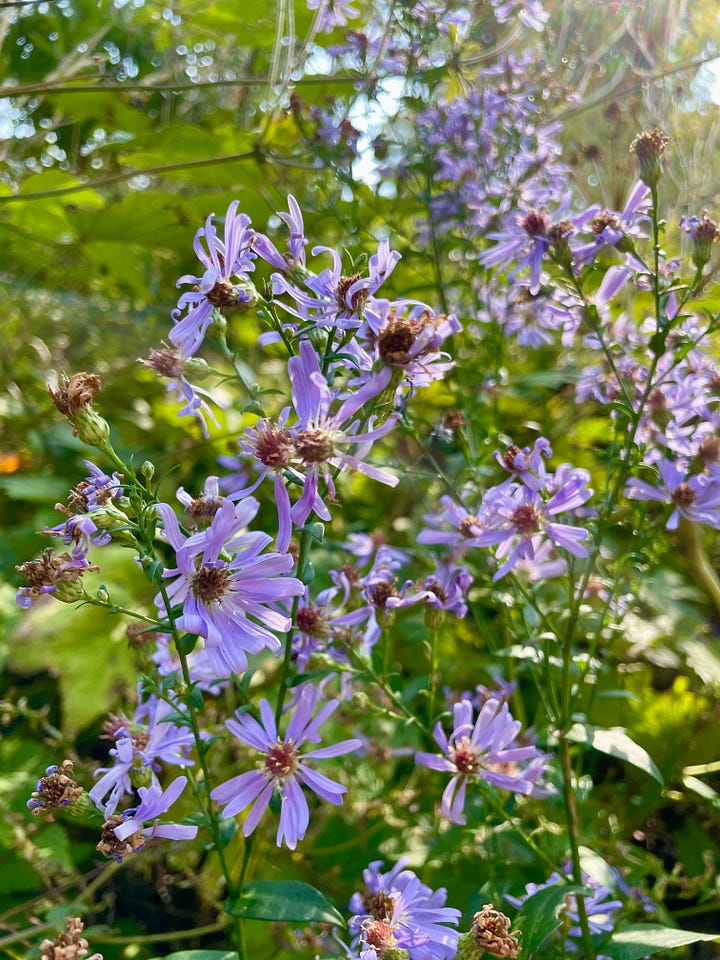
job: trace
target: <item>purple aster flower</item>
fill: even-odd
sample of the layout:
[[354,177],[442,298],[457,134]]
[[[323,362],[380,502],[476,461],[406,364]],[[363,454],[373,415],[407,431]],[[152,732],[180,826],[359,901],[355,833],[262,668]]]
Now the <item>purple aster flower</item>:
[[131,792],[135,782],[159,786],[157,774],[160,770],[160,761],[176,765],[188,766],[195,762],[188,757],[194,745],[192,731],[186,727],[179,727],[163,719],[173,712],[177,712],[177,708],[151,694],[144,703],[141,699],[131,721],[121,717],[112,719],[106,726],[107,733],[117,744],[109,753],[115,759],[112,768],[100,768],[95,775],[103,774],[89,793],[89,797],[107,817],[113,814],[123,794]]
[[342,259],[334,249],[322,246],[312,248],[313,255],[323,252],[331,253],[333,268],[327,268],[316,275],[309,274],[304,281],[307,292],[290,282],[283,274],[273,274],[274,293],[287,293],[295,302],[295,308],[279,300],[278,305],[292,315],[304,321],[311,320],[320,325],[331,325],[343,329],[352,329],[360,326],[364,309],[370,297],[374,295],[394,269],[401,257],[399,253],[390,249],[389,239],[379,241],[377,253],[369,257],[368,276],[363,277],[359,274],[345,275],[342,269]]
[[542,436],[535,440],[532,450],[528,447],[522,448],[512,445],[501,451],[496,450],[493,455],[497,462],[513,477],[518,479],[531,490],[539,490],[546,485],[547,475],[543,459],[552,456],[552,449],[548,440]]
[[[442,378],[455,365],[449,355],[440,349],[446,338],[460,331],[462,327],[454,315],[437,314],[421,302],[404,301],[399,305],[386,300],[373,300],[364,311],[364,321],[358,332],[358,339],[348,344],[348,349],[354,356],[361,375],[352,384],[365,382],[378,367],[387,366],[393,368],[393,383],[397,383],[396,390],[404,389],[410,396],[416,389],[425,387]],[[399,315],[398,306],[411,309]]]
[[457,951],[459,933],[446,925],[457,925],[461,911],[445,906],[446,892],[443,888],[433,891],[410,870],[405,868],[406,860],[402,859],[385,874],[379,872],[383,861],[373,861],[363,873],[366,887],[363,893],[355,893],[349,904],[354,914],[348,922],[348,930],[353,938],[351,946],[353,958],[358,956],[363,960],[381,960],[388,949],[407,950],[412,960],[450,960]]
[[192,369],[200,373],[206,372],[208,368],[200,358],[185,356],[181,350],[176,350],[163,346],[161,350],[150,349],[150,359],[139,361],[167,380],[167,392],[175,394],[175,399],[184,405],[178,410],[178,417],[195,416],[200,423],[204,437],[209,438],[207,418],[217,427],[220,426],[207,401],[211,400],[218,406],[222,406],[209,392],[190,383],[184,374]]
[[331,33],[335,28],[347,26],[349,20],[359,16],[359,11],[351,5],[352,0],[307,0],[308,9],[318,11],[317,29],[326,33]]
[[253,803],[243,825],[243,835],[247,837],[254,831],[266,810],[275,789],[279,791],[281,803],[280,819],[277,835],[277,845],[284,843],[292,850],[304,837],[309,821],[309,808],[300,785],[305,785],[322,799],[334,805],[340,805],[346,788],[314,770],[306,761],[339,756],[358,749],[362,745],[359,739],[349,739],[330,746],[298,752],[304,742],[317,743],[321,740],[319,729],[339,705],[339,700],[328,701],[313,718],[319,695],[317,688],[307,683],[298,697],[283,740],[279,736],[271,706],[265,698],[260,701],[261,724],[248,714],[236,713],[237,719],[226,720],[226,726],[234,736],[261,753],[264,758],[261,768],[241,774],[216,787],[210,796],[223,807],[223,816],[231,818]]
[[225,218],[224,241],[220,240],[213,223],[213,214],[208,216],[205,226],[197,231],[194,243],[195,252],[205,270],[201,276],[185,275],[177,281],[177,285],[192,283],[194,289],[181,295],[173,315],[175,325],[170,332],[170,340],[187,357],[191,357],[198,349],[213,318],[214,309],[224,311],[254,302],[256,294],[247,274],[254,269],[252,246],[254,234],[250,228],[250,220],[245,214],[237,214],[238,201],[233,201],[228,208]]
[[[589,874],[583,871],[582,876],[583,887],[589,888],[591,892],[583,894],[590,932],[595,935],[612,931],[615,923],[614,914],[624,906],[621,900],[612,899],[612,892]],[[571,923],[567,931],[566,947],[575,953],[582,952],[582,932],[577,911],[576,894],[569,894],[565,899],[565,905],[562,911]],[[524,897],[514,897],[506,894],[505,899],[517,908],[521,908],[525,900],[539,891],[555,885],[570,882],[570,878],[554,871],[545,883],[539,885],[534,883],[526,884]],[[604,960],[599,955],[597,960]]]
[[676,530],[681,516],[689,521],[705,523],[715,528],[720,528],[720,476],[704,473],[688,477],[687,465],[681,460],[675,463],[663,458],[658,461],[657,465],[661,481],[658,487],[636,478],[631,478],[626,485],[625,494],[629,499],[644,500],[651,500],[672,504],[674,508],[666,524],[666,529]]
[[268,237],[263,234],[256,233],[253,243],[253,248],[263,260],[284,272],[291,273],[299,268],[305,268],[305,248],[308,242],[304,235],[304,224],[302,212],[296,200],[292,195],[288,195],[288,213],[278,213],[279,218],[284,221],[290,230],[290,236],[288,242],[288,253],[284,255],[280,254],[276,247]]
[[125,810],[122,815],[112,814],[103,825],[103,834],[96,849],[120,863],[128,855],[142,850],[150,838],[157,837],[176,840],[188,840],[197,837],[198,826],[169,823],[159,823],[158,818],[167,812],[180,796],[188,782],[186,776],[179,776],[163,791],[159,785],[138,788],[141,801],[139,807]]
[[[380,427],[374,427],[370,421],[367,431],[360,432],[360,422],[355,415],[387,385],[389,378],[379,375],[346,399],[335,413],[330,412],[333,396],[321,369],[318,356],[308,340],[300,343],[300,354],[288,360],[288,369],[292,387],[292,398],[299,422],[292,429],[293,450],[302,462],[305,473],[302,496],[292,508],[292,518],[296,524],[303,525],[313,510],[321,519],[330,520],[330,513],[318,495],[318,481],[321,474],[331,497],[336,496],[332,471],[358,471],[389,486],[397,486],[398,478],[387,472],[364,462],[364,457],[374,441],[388,433],[397,422],[397,415],[392,413]],[[343,445],[360,446],[360,452],[354,455],[341,451]]]
[[586,244],[573,247],[573,256],[577,266],[592,263],[601,249],[610,245],[623,252],[632,250],[632,239],[646,239],[648,234],[642,230],[641,223],[649,223],[649,214],[651,203],[649,187],[639,179],[631,189],[624,208],[620,213],[604,210],[595,213],[589,224],[594,235],[594,240]]
[[[280,644],[273,631],[286,632],[291,625],[289,617],[280,609],[279,604],[303,593],[304,587],[300,580],[287,576],[295,562],[287,553],[261,553],[272,539],[268,534],[261,532],[241,532],[255,516],[259,508],[258,500],[249,497],[236,505],[224,497],[214,515],[210,526],[188,538],[183,536],[174,512],[168,504],[159,504],[157,510],[163,522],[166,537],[175,550],[177,567],[163,571],[166,578],[175,578],[168,588],[170,604],[182,604],[182,613],[176,622],[179,629],[205,637],[207,650],[216,658],[218,672],[230,671],[241,673],[247,668],[247,653],[259,653],[265,646],[278,653]],[[155,602],[161,610],[165,607],[162,597],[159,593]]]
[[[489,490],[483,500],[483,513],[484,528],[473,540],[473,546],[484,547],[497,544],[496,558],[506,560],[493,576],[493,580],[498,580],[509,572],[519,559],[533,559],[539,535],[578,557],[588,557],[588,551],[579,543],[589,537],[587,529],[555,521],[553,517],[578,508],[590,498],[592,490],[585,488],[590,476],[587,471],[571,468],[547,503],[540,493],[516,484]],[[548,486],[552,478],[548,478]]]
[[351,590],[350,583],[345,579],[341,586],[334,586],[319,593],[314,604],[310,598],[309,587],[299,604],[296,617],[297,632],[293,638],[293,653],[299,669],[304,671],[311,654],[322,648],[337,631],[367,620],[367,612],[363,607],[345,612]]
[[[545,758],[535,746],[514,746],[521,723],[513,719],[506,704],[492,699],[484,703],[473,726],[473,708],[470,700],[463,700],[453,706],[454,726],[449,738],[445,733],[440,722],[436,724],[432,735],[442,750],[443,756],[422,752],[415,754],[415,762],[429,768],[451,773],[452,777],[443,794],[441,808],[443,813],[455,823],[464,824],[463,811],[468,780],[479,777],[497,787],[528,795],[534,794],[538,787],[537,781],[543,774]],[[525,768],[517,765],[526,761],[531,761]]]
[[[529,291],[534,296],[540,291],[543,260],[554,250],[560,258],[565,250],[568,265],[572,258],[568,241],[570,237],[598,212],[599,207],[592,207],[582,213],[553,223],[543,211],[532,208],[523,216],[518,216],[515,229],[487,233],[488,237],[499,241],[497,245],[481,253],[477,260],[486,267],[506,265],[516,260],[517,264],[508,276],[511,280],[526,266],[529,271]],[[569,204],[569,198],[565,198],[556,216],[563,216]]]

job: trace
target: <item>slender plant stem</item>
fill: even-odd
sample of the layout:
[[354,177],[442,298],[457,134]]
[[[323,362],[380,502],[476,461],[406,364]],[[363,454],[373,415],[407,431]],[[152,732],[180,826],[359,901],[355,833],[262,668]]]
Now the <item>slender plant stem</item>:
[[[276,725],[279,727],[285,699],[289,685],[292,659],[292,644],[300,598],[296,596],[293,600],[290,625],[285,637],[284,652],[279,689],[276,703],[275,718]],[[310,535],[304,528],[301,532],[296,570],[298,577],[302,579],[309,549]]]
[[[578,885],[582,885],[582,870],[579,853],[579,821],[576,801],[573,784],[573,776],[569,745],[566,738],[562,737],[560,741],[561,760],[563,772],[563,792],[567,816],[567,821],[574,880]],[[591,936],[585,901],[581,893],[575,896],[585,952],[585,960],[595,960],[596,955]]]

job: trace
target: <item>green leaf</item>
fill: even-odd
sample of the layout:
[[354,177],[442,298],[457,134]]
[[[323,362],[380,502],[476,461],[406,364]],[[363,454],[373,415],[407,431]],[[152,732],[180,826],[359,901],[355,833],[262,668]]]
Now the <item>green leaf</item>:
[[198,949],[196,950],[187,950],[173,953],[164,957],[158,957],[152,959],[154,960],[238,960],[238,955],[235,951],[231,952],[214,950],[206,950]]
[[244,885],[234,903],[226,902],[226,910],[233,916],[249,919],[268,921],[307,922],[322,922],[345,926],[343,917],[330,901],[326,899],[322,893],[310,885],[299,881],[284,881],[258,880]]
[[564,905],[566,897],[570,894],[583,892],[581,887],[562,884],[555,884],[538,891],[526,900],[512,926],[523,931],[521,943],[524,957],[529,960],[555,930],[559,928],[562,922],[558,915],[560,907]]
[[623,728],[617,727],[604,729],[576,722],[567,734],[567,738],[573,742],[589,746],[598,751],[628,762],[651,776],[662,786],[663,782],[662,774],[646,750],[632,740],[627,734]]
[[654,924],[635,924],[622,926],[615,930],[609,943],[602,946],[602,953],[614,960],[636,960],[665,950],[677,948],[701,941],[720,941],[719,935],[677,929]]

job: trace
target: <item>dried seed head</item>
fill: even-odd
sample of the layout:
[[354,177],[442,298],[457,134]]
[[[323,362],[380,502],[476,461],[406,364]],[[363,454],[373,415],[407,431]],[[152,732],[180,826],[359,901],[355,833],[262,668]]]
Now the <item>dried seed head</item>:
[[35,790],[27,802],[27,806],[35,816],[45,813],[45,819],[51,822],[54,818],[51,811],[60,807],[69,805],[78,799],[84,791],[82,787],[78,786],[73,777],[73,763],[66,759],[60,767],[52,766],[47,769],[46,776],[40,779]]
[[68,378],[64,376],[62,384],[58,386],[57,391],[48,386],[48,392],[53,402],[60,412],[70,418],[84,407],[91,403],[92,399],[101,390],[101,381],[97,375],[84,372],[80,372]]
[[521,950],[518,940],[521,931],[510,932],[511,922],[508,917],[493,908],[492,903],[483,907],[482,911],[475,914],[471,924],[471,933],[478,946],[491,956],[499,958],[517,958]]
[[151,348],[149,358],[146,360],[141,358],[140,362],[160,375],[169,379],[182,377],[185,364],[179,354],[175,350],[165,347],[159,350]]
[[[53,940],[46,939],[40,944],[41,954],[40,960],[80,960],[88,953],[88,942],[82,936],[84,925],[80,918],[66,917],[65,922],[66,931]],[[104,960],[99,953],[95,953],[87,960]]]
[[121,862],[127,856],[143,848],[146,842],[145,836],[139,831],[131,835],[124,840],[119,840],[114,832],[115,828],[120,826],[124,821],[122,815],[114,814],[103,824],[100,840],[96,846],[96,850],[105,856],[114,858],[117,862]]
[[328,431],[316,428],[300,432],[294,438],[295,451],[305,463],[326,463],[334,454],[334,449],[332,436]]

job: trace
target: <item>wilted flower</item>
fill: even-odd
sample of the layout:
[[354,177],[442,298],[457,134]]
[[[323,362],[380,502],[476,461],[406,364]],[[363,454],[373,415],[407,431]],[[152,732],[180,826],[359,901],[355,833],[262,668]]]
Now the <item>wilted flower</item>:
[[[128,854],[142,850],[149,838],[156,837],[178,840],[195,839],[199,828],[195,825],[159,823],[157,818],[168,811],[180,796],[188,782],[186,776],[178,776],[164,792],[157,784],[137,789],[141,800],[139,807],[125,810],[121,816],[113,815],[105,822],[101,839],[97,846],[98,851],[121,862]],[[145,826],[147,822],[152,822],[150,826]]]
[[46,813],[45,819],[49,821],[53,819],[52,810],[74,803],[84,793],[83,788],[78,786],[73,777],[73,763],[69,760],[64,760],[60,767],[52,765],[47,768],[45,776],[39,780],[36,787],[26,805],[35,816]]
[[[80,919],[75,917],[66,917],[64,922],[67,929],[54,940],[44,939],[40,945],[41,953],[41,960],[82,960],[88,952],[88,941],[81,936],[85,925]],[[101,953],[95,953],[87,960],[103,960]]]

